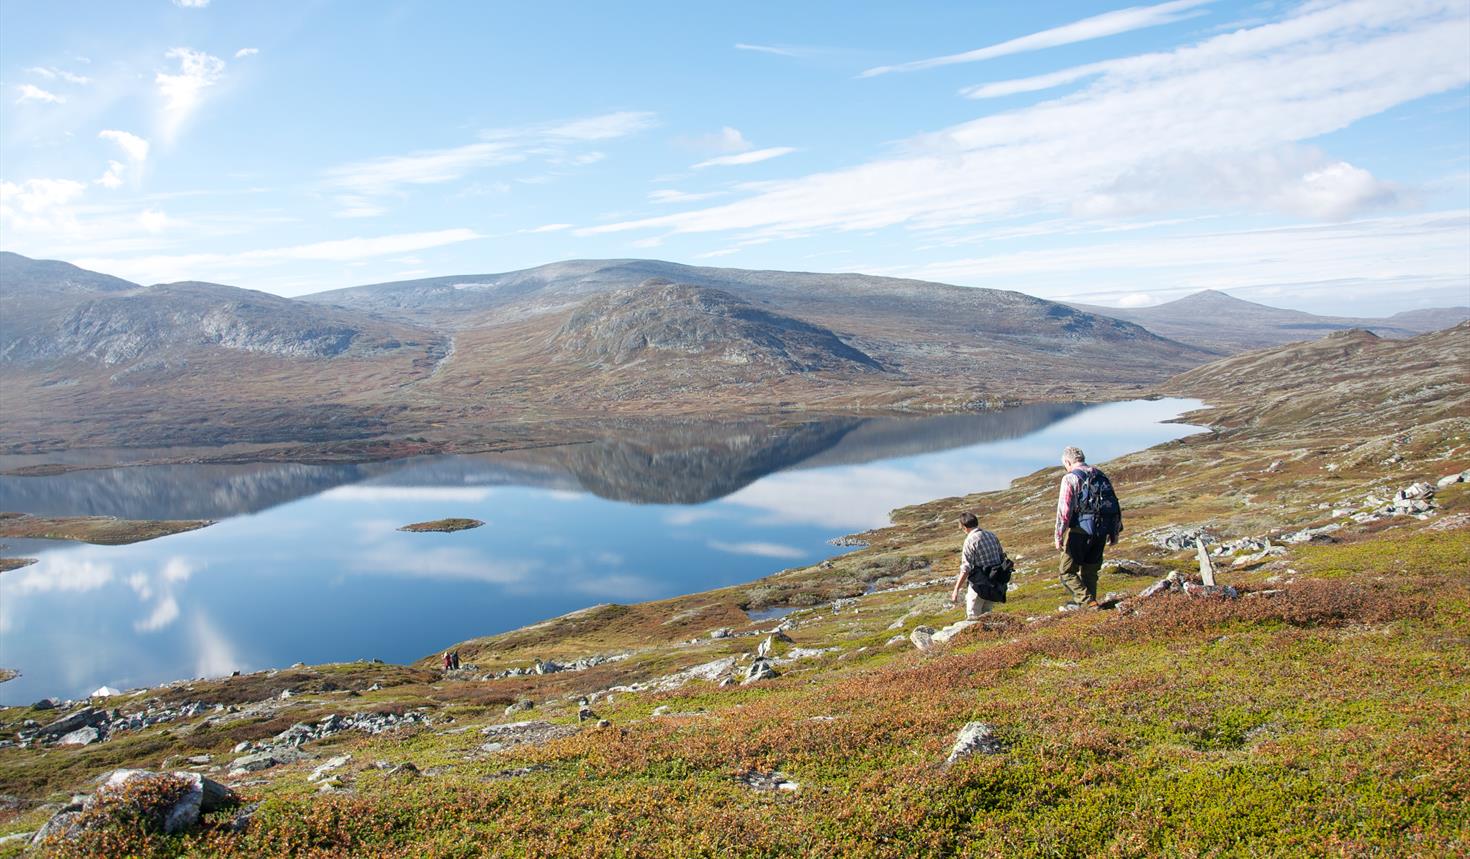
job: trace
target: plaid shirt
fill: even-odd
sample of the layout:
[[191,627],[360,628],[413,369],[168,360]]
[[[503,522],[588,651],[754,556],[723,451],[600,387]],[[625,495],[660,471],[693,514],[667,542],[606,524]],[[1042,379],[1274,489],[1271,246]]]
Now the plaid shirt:
[[[1055,543],[1064,546],[1064,537],[1071,524],[1071,516],[1081,484],[1081,479],[1076,471],[1091,472],[1096,470],[1090,465],[1082,463],[1066,474],[1061,482],[1057,507],[1055,530]],[[1122,530],[1120,521],[1119,532]]]
[[960,571],[967,577],[974,570],[996,565],[1002,562],[1004,555],[1000,542],[994,533],[976,527],[968,533],[963,545]]

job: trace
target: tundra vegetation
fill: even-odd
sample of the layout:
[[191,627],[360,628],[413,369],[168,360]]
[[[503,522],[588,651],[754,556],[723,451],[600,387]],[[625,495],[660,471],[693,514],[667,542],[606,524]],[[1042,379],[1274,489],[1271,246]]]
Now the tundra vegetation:
[[[1457,855],[1470,848],[1470,579],[1470,379],[1470,323],[1448,331],[1392,342],[1359,331],[1227,359],[1174,378],[1159,390],[1212,403],[1186,419],[1212,429],[1104,464],[1123,496],[1127,529],[1101,579],[1114,610],[1060,614],[1051,529],[1057,469],[1037,472],[1000,491],[906,507],[855,552],[749,584],[649,604],[600,606],[522,629],[457,645],[466,667],[443,673],[430,656],[410,667],[365,662],[274,670],[229,678],[181,682],[107,699],[122,726],[130,714],[153,713],[159,721],[82,745],[11,742],[0,750],[0,835],[35,831],[97,776],[122,766],[201,771],[234,787],[244,805],[207,813],[194,829],[166,836],[147,813],[105,814],[77,836],[44,845],[53,855],[264,856],[690,856]],[[1015,588],[997,613],[924,652],[907,635],[959,618],[946,601],[959,543],[955,514],[968,508],[1000,536],[1018,565]],[[1214,556],[1219,577],[1238,597],[1135,596],[1166,573],[1192,574],[1202,534]],[[0,736],[8,740],[66,714],[16,706],[0,711]],[[977,752],[948,760],[961,730]],[[0,845],[11,856],[26,848],[19,838]]]

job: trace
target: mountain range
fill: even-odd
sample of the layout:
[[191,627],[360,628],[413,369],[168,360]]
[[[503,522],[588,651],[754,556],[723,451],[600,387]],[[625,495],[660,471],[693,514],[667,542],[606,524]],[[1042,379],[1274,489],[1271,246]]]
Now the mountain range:
[[1136,323],[1157,334],[1222,355],[1318,338],[1331,332],[1358,328],[1369,330],[1382,337],[1403,338],[1451,327],[1470,318],[1470,307],[1428,308],[1402,312],[1386,318],[1360,318],[1324,316],[1247,301],[1216,290],[1205,290],[1174,301],[1142,308],[1107,308],[1083,304],[1073,304],[1077,309],[1093,313],[1101,313]]
[[[1217,354],[1365,323],[1268,308],[1212,292],[1142,311],[1075,307],[1014,292],[873,276],[708,268],[651,260],[578,260],[504,273],[442,277],[333,290],[292,299],[226,285],[190,282],[146,286],[61,263],[0,252],[0,369],[6,380],[0,451],[19,453],[83,447],[251,444],[324,444],[414,437],[419,448],[380,450],[377,454],[505,447],[528,434],[539,442],[594,437],[606,418],[689,417],[799,411],[817,414],[960,411],[1022,401],[1095,400],[1138,393]],[[1456,319],[1439,312],[1374,321],[1375,331],[1392,336]]]

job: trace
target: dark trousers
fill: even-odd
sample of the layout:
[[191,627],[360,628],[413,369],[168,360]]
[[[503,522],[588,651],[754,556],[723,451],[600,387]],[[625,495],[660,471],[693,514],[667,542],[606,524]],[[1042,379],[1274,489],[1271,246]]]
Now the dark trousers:
[[1069,591],[1075,604],[1081,605],[1097,601],[1097,587],[1106,541],[1106,537],[1094,537],[1078,529],[1069,529],[1060,559],[1060,581]]

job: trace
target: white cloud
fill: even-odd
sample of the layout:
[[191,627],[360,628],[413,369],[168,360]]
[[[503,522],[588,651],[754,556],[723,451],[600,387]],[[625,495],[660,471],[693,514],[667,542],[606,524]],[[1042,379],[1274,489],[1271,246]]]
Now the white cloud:
[[387,156],[343,165],[326,171],[326,184],[330,187],[348,191],[361,195],[382,195],[392,193],[405,185],[422,185],[442,183],[458,179],[475,169],[519,162],[526,158],[525,153],[506,143],[481,142],[447,149],[421,151],[400,156]]
[[736,43],[733,47],[737,50],[764,53],[782,56],[793,57],[798,56],[796,50],[788,47],[773,45],[765,45],[745,43]]
[[680,137],[675,140],[677,144],[690,150],[723,154],[730,154],[748,151],[753,148],[753,144],[736,127],[724,126],[718,132],[690,137]]
[[20,84],[15,87],[18,94],[16,104],[35,103],[46,103],[57,104],[64,103],[66,99],[64,97],[30,84]]
[[768,542],[747,542],[731,543],[711,540],[707,544],[710,548],[727,553],[779,559],[798,559],[806,557],[809,553],[799,548]]
[[1106,13],[975,50],[896,65],[875,67],[864,71],[859,77],[871,77],[889,73],[921,70],[955,64],[976,62],[1003,56],[1072,44],[1187,19],[1203,13],[1199,8],[1213,0],[1174,0],[1159,5],[1127,8]]
[[158,72],[154,79],[162,99],[161,134],[166,141],[172,141],[202,102],[205,90],[216,85],[222,76],[225,65],[223,60],[204,52],[179,46],[166,52],[164,57],[178,61],[177,73]]
[[55,179],[32,179],[20,184],[0,180],[0,222],[13,228],[28,229],[61,229],[74,222],[76,216],[69,205],[84,194],[87,184],[73,180]]
[[26,70],[32,74],[48,80],[54,80],[58,79],[76,85],[85,85],[91,82],[91,78],[65,70],[52,67],[32,67]]
[[211,0],[173,0],[174,5],[183,8],[206,8],[209,4]]
[[569,229],[575,225],[564,223],[549,223],[523,231],[529,233],[542,233],[559,232]]
[[121,162],[115,161],[109,161],[105,173],[93,182],[98,185],[110,189],[121,187],[123,183],[123,175],[126,169],[125,165]]
[[517,136],[543,136],[548,138],[574,141],[591,141],[612,139],[631,135],[652,127],[656,124],[655,113],[640,111],[622,111],[539,127],[540,135],[537,128],[531,129],[528,135],[523,132]]
[[[328,189],[341,193],[339,217],[368,217],[386,213],[386,208],[373,198],[401,194],[407,187],[441,184],[459,180],[478,170],[526,162],[536,158],[556,167],[582,167],[605,159],[604,152],[568,152],[583,143],[625,136],[652,126],[654,114],[643,112],[617,112],[575,120],[522,127],[492,129],[481,132],[479,142],[449,148],[414,152],[404,155],[386,156],[343,164],[324,171],[324,184]],[[543,182],[549,177],[522,177],[520,182]],[[494,187],[500,190],[509,190],[503,183]],[[464,192],[475,193],[479,185]]]
[[737,154],[715,157],[692,165],[692,169],[700,169],[715,166],[735,166],[756,163],[779,157],[796,151],[795,147],[771,147]]
[[654,203],[671,204],[694,202],[721,196],[724,192],[701,192],[697,193],[687,192],[671,189],[657,189],[649,193],[649,200]]
[[236,59],[241,59],[259,54],[259,49],[250,47],[240,49],[235,52],[234,57]]
[[147,159],[150,149],[150,144],[148,140],[125,131],[110,129],[101,131],[98,135],[99,139],[109,140],[117,144],[130,160],[141,163]]
[[1127,308],[1150,306],[1159,303],[1156,299],[1148,293],[1137,292],[1127,294],[1117,299],[1116,303],[1118,307]]
[[74,264],[93,270],[107,272],[117,276],[159,282],[217,277],[228,280],[236,277],[241,269],[266,267],[292,261],[345,262],[406,253],[482,238],[478,233],[465,227],[437,231],[353,238],[274,248],[261,249],[234,254],[210,253],[108,257],[83,257],[73,260]]
[[138,221],[143,230],[149,233],[160,233],[171,223],[170,218],[163,211],[156,209],[146,209],[138,214]]
[[1470,246],[1470,211],[1452,211],[1360,220],[1347,223],[1131,237],[1116,241],[970,257],[888,270],[889,274],[946,282],[1005,286],[1038,295],[1084,301],[1118,303],[1119,297],[1145,292],[1153,296],[1177,297],[1204,289],[1230,290],[1237,294],[1270,289],[1283,296],[1314,298],[1321,294],[1433,288],[1463,294],[1470,286],[1464,250]]
[[[1186,179],[1212,175],[1213,188],[1239,208],[1336,217],[1400,197],[1391,186],[1297,144],[1422,97],[1464,86],[1470,79],[1470,9],[1455,0],[1421,0],[1417,3],[1308,5],[1280,21],[1219,35],[1177,50],[1116,61],[1095,83],[1074,94],[987,116],[911,140],[901,155],[791,180],[767,183],[749,197],[723,205],[584,228],[581,235],[637,229],[697,233],[735,230],[762,237],[809,234],[818,230],[868,230],[895,225],[932,229],[1010,218],[1073,214],[1079,206],[1106,209],[1113,194],[1112,211],[1190,211],[1200,203]],[[1230,180],[1233,170],[1256,171],[1254,176]],[[1243,188],[1269,193],[1231,196]],[[1152,176],[1165,177],[1145,195]]]

